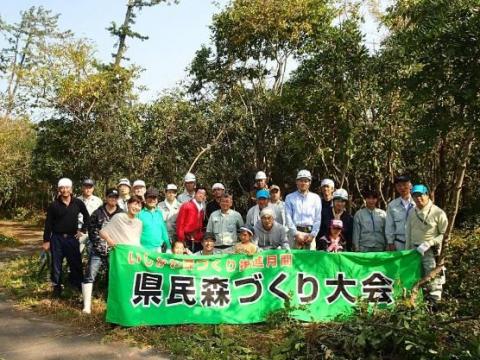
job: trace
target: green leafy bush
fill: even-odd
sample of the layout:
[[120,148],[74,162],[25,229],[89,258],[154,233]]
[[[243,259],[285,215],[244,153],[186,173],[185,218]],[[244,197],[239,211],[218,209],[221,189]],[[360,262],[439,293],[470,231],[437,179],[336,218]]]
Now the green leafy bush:
[[322,323],[303,323],[290,317],[295,308],[288,304],[284,309],[271,313],[266,323],[246,325],[185,325],[162,327],[138,327],[130,328],[112,327],[104,322],[105,302],[100,295],[103,291],[104,283],[97,284],[92,316],[82,316],[78,295],[67,293],[62,300],[50,300],[49,284],[38,280],[39,264],[37,256],[12,260],[3,267],[0,286],[24,305],[61,320],[65,320],[99,332],[107,340],[120,340],[139,345],[146,345],[171,354],[172,358],[201,360],[228,359],[258,360],[349,359],[368,360],[379,359],[402,360],[416,359],[435,360],[457,359],[461,360],[480,359],[480,285],[479,280],[480,236],[473,233],[457,234],[452,240],[447,265],[447,281],[444,299],[435,311],[422,304],[412,307],[408,301],[399,301],[393,311],[375,309],[368,311],[365,302],[359,305],[354,316],[346,320]]

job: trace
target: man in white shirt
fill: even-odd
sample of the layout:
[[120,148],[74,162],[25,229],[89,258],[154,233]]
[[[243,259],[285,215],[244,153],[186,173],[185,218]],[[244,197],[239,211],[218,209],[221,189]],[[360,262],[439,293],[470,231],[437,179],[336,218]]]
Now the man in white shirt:
[[283,200],[282,202],[280,187],[277,185],[271,185],[270,190],[270,205],[274,208],[275,212],[275,221],[285,227],[285,228],[288,232],[288,228],[286,227],[286,223],[285,204]]
[[187,173],[185,177],[184,178],[184,186],[185,188],[183,193],[178,196],[177,200],[182,204],[189,201],[194,198],[196,186],[196,179],[195,175],[191,173]]
[[127,203],[130,197],[130,193],[131,187],[130,181],[126,178],[122,178],[117,185],[117,188],[119,192],[120,196],[118,202],[118,206],[125,212],[128,210],[127,205]]
[[171,242],[173,243],[176,239],[176,222],[178,213],[181,205],[178,201],[176,197],[177,191],[177,186],[174,184],[168,184],[165,191],[166,196],[165,200],[159,203],[158,208],[162,210],[163,217],[166,223],[169,236]]
[[[103,201],[97,196],[93,195],[95,184],[94,180],[90,179],[85,179],[82,184],[82,195],[78,197],[85,205],[90,216],[91,214],[101,206],[103,205]],[[84,234],[79,240],[80,248],[80,252],[82,253],[85,247],[88,242],[88,234]],[[78,227],[80,230],[83,226],[83,215],[79,213],[79,222]],[[84,224],[87,226],[89,224]]]
[[321,222],[321,217],[322,205],[320,197],[315,193],[308,191],[311,185],[312,177],[310,171],[306,170],[300,170],[297,174],[296,180],[297,190],[286,197],[285,203],[287,222],[290,234],[293,238],[294,248],[316,250],[315,238],[319,231]]

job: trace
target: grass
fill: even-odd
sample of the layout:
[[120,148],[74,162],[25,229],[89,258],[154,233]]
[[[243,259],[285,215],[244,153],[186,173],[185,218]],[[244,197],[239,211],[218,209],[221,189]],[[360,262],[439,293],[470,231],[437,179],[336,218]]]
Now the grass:
[[101,335],[104,342],[119,341],[141,347],[151,347],[168,354],[175,359],[273,359],[277,360],[296,359],[402,359],[480,359],[480,323],[478,316],[480,309],[480,268],[478,262],[480,255],[480,236],[472,234],[458,234],[452,241],[448,267],[448,276],[445,291],[446,300],[442,304],[439,312],[433,313],[424,308],[413,308],[401,305],[394,311],[377,311],[372,314],[360,308],[356,317],[348,321],[312,324],[302,324],[290,319],[283,313],[271,316],[267,323],[247,325],[192,325],[124,328],[108,324],[104,322],[106,308],[102,289],[95,289],[92,312],[89,316],[82,314],[78,293],[68,290],[61,300],[51,299],[46,273],[38,276],[39,262],[37,257],[17,258],[3,265],[0,286],[9,297],[16,299],[19,305],[58,320],[73,324],[83,331],[94,332]]
[[9,236],[3,235],[5,234],[0,234],[0,248],[11,247],[16,247],[20,245],[20,242],[15,238]]

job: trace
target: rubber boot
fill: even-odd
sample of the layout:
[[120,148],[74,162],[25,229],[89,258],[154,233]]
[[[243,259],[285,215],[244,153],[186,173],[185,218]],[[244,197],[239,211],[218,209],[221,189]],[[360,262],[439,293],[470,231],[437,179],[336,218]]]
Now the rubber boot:
[[82,283],[82,288],[83,302],[84,306],[82,312],[88,314],[92,313],[91,312],[91,303],[92,293],[93,283]]

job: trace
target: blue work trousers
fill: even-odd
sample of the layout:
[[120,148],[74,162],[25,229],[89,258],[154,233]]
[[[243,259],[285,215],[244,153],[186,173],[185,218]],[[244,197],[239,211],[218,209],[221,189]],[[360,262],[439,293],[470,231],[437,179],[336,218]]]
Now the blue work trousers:
[[66,258],[69,269],[69,282],[74,288],[81,289],[81,284],[83,280],[82,265],[79,243],[78,239],[76,239],[74,235],[53,233],[50,240],[50,246],[52,266],[51,269],[51,280],[54,287],[61,288],[62,276],[62,266],[64,258]]
[[99,255],[92,249],[90,253],[88,264],[85,272],[84,283],[94,283],[97,275],[100,270],[102,264],[108,272],[108,255]]

